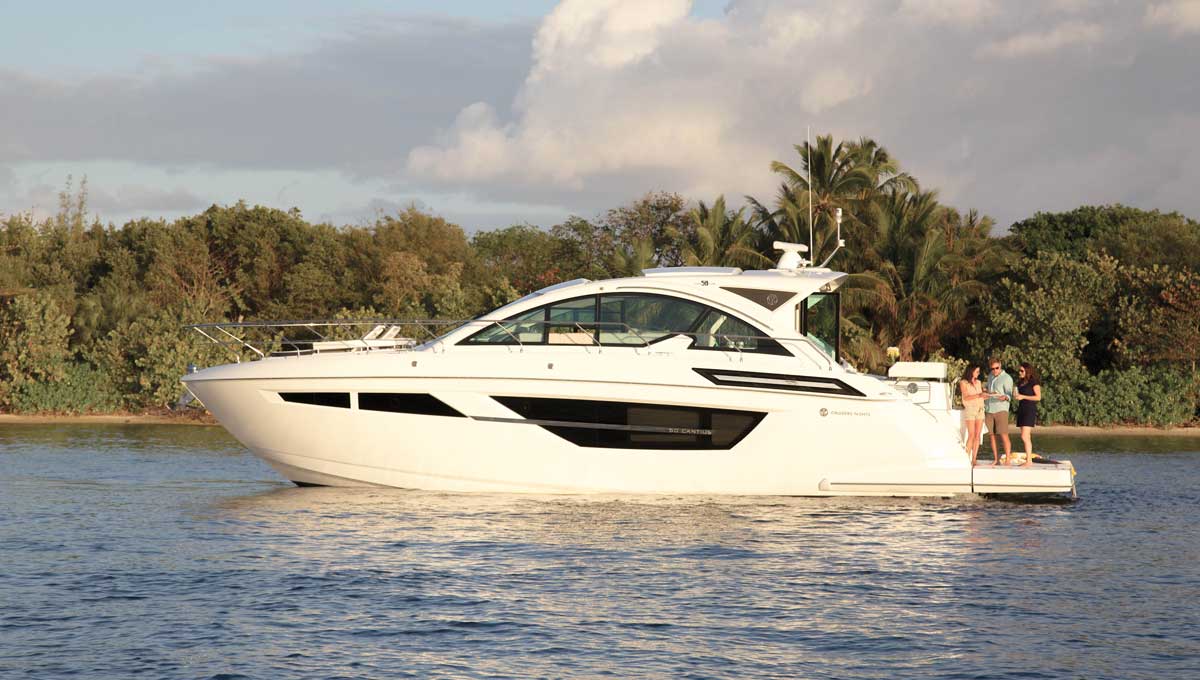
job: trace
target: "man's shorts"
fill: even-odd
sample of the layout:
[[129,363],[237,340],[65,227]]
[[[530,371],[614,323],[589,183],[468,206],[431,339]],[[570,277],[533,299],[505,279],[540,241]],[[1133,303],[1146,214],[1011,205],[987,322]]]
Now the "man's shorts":
[[1009,415],[1008,411],[1001,411],[999,412],[989,412],[985,414],[985,425],[990,433],[1008,434],[1009,428]]

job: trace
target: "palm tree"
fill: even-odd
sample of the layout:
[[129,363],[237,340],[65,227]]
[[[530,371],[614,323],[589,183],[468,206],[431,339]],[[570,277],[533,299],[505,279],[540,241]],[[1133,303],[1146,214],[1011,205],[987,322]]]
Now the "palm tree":
[[965,332],[964,320],[985,289],[983,282],[1003,259],[1003,248],[987,235],[993,223],[972,211],[965,216],[938,204],[936,192],[922,192],[916,180],[904,172],[886,149],[867,137],[835,145],[831,136],[818,136],[815,143],[794,146],[802,161],[798,171],[777,160],[770,167],[783,178],[772,209],[747,196],[753,218],[760,232],[760,250],[766,251],[774,239],[805,243],[811,228],[812,240],[811,260],[819,264],[837,249],[835,211],[843,210],[843,235],[849,246],[839,268],[852,273],[841,287],[843,303],[843,349],[853,361],[876,369],[884,365],[885,347],[898,346],[904,359],[923,358]]
[[814,254],[828,255],[836,249],[837,230],[834,222],[818,222],[815,229],[809,230],[808,198],[783,183],[778,190],[775,209],[771,210],[752,197],[746,197],[759,234],[759,254],[774,253],[773,243],[779,240],[809,245],[810,234],[812,238],[811,251],[807,259],[816,262]]
[[854,258],[864,263],[870,262],[870,248],[874,239],[878,198],[885,193],[916,190],[917,184],[911,176],[900,171],[897,163],[885,148],[867,137],[855,142],[833,144],[832,135],[817,137],[815,145],[806,143],[793,146],[801,158],[801,172],[779,161],[772,162],[771,169],[785,179],[777,194],[776,210],[770,213],[773,219],[764,222],[765,212],[757,201],[752,201],[761,229],[768,232],[773,230],[790,235],[792,241],[803,242],[809,226],[808,215],[812,215],[813,247],[809,257],[818,264],[836,249],[836,210],[842,209],[847,239],[851,241]]
[[873,175],[873,193],[878,194],[894,192],[911,192],[919,189],[916,180],[910,175],[901,171],[898,163],[885,148],[879,145],[874,140],[864,137],[857,142],[847,145],[859,166],[867,168]]
[[[811,214],[814,232],[823,227],[827,229],[834,224],[834,215],[840,207],[847,222],[857,222],[862,195],[873,189],[875,177],[869,168],[860,166],[850,148],[844,142],[834,146],[831,136],[817,136],[815,147],[806,141],[803,145],[794,146],[802,161],[800,172],[779,161],[771,162],[771,170],[784,178],[784,184],[777,197],[777,209],[783,210],[791,209],[799,214]],[[819,263],[825,250],[816,248],[815,237],[810,258]]]
[[941,347],[948,330],[966,315],[967,307],[987,289],[968,267],[963,240],[951,245],[945,237],[944,222],[956,216],[938,204],[934,191],[911,193],[891,191],[883,199],[881,209],[880,238],[877,245],[880,262],[879,270],[856,275],[843,286],[844,297],[857,325],[870,329],[875,345],[869,355],[887,346],[898,346],[903,360],[922,359]]
[[640,275],[643,270],[656,266],[656,256],[653,238],[645,237],[634,239],[631,243],[623,244],[617,249],[613,251],[610,264],[613,275],[619,277]]
[[686,266],[770,266],[770,260],[761,255],[756,248],[756,233],[753,226],[744,219],[744,207],[735,212],[727,210],[724,196],[719,196],[710,209],[703,201],[687,215],[691,227],[690,234],[680,234],[682,259]]

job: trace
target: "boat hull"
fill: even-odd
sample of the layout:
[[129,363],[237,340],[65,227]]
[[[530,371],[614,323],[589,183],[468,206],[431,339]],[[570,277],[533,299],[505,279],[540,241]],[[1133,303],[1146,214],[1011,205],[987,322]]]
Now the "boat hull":
[[[586,380],[565,370],[561,376],[528,379],[529,366],[492,371],[491,376],[380,375],[378,371],[346,371],[344,375],[269,377],[255,375],[255,363],[194,374],[185,383],[235,437],[289,480],[305,485],[372,486],[463,492],[805,495],[809,496],[947,496],[978,491],[979,469],[971,470],[957,434],[914,404],[892,398],[871,399],[707,384],[702,379],[649,377],[641,384],[633,375],[612,381]],[[719,409],[736,408],[764,415],[755,427],[731,448],[716,450],[629,449],[580,446],[508,409],[497,397],[568,398]],[[357,407],[361,393],[427,394],[457,412],[456,416],[371,411]],[[285,401],[279,394],[288,392],[348,393],[353,397],[348,409]],[[988,489],[999,493],[1015,472],[1032,479],[1033,470],[987,471]],[[1012,488],[1062,494],[1071,487],[1038,482]]]

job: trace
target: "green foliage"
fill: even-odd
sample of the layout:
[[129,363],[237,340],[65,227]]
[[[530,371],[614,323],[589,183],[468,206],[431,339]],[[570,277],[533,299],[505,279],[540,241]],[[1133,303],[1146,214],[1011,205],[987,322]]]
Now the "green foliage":
[[703,201],[688,214],[690,231],[674,234],[680,243],[683,264],[690,266],[702,266],[771,267],[771,260],[756,251],[757,234],[752,226],[744,220],[744,209],[733,211],[727,209],[724,196],[719,196],[710,209]]
[[[755,199],[748,199],[760,233],[760,248],[766,251],[774,240],[806,243],[812,235],[812,260],[818,264],[829,261],[852,274],[842,289],[846,321],[843,326],[843,350],[852,361],[872,370],[883,370],[885,347],[898,346],[903,360],[922,360],[948,345],[965,352],[964,339],[970,329],[967,319],[976,313],[987,282],[1004,269],[1006,249],[988,235],[993,223],[972,211],[965,216],[938,203],[935,191],[921,191],[915,179],[904,172],[886,149],[869,139],[835,144],[832,136],[818,136],[815,143],[795,146],[802,162],[799,171],[777,160],[770,167],[784,179],[772,211]],[[835,215],[841,210],[844,223],[839,236]],[[839,250],[839,237],[847,244]]]
[[504,229],[476,234],[470,243],[486,269],[499,273],[517,293],[525,294],[564,280],[565,268],[573,260],[567,243],[547,232],[530,225],[515,225]]
[[562,280],[570,280],[576,278],[586,278],[594,280],[608,278],[614,274],[610,268],[613,256],[617,248],[615,235],[582,218],[572,216],[562,223],[551,228],[551,235],[563,246]]
[[[879,226],[876,218],[879,198],[891,194],[906,194],[918,190],[917,180],[900,171],[899,164],[886,149],[869,139],[834,144],[832,135],[818,136],[815,145],[807,143],[793,146],[802,161],[799,171],[777,160],[771,163],[771,170],[783,178],[773,213],[765,213],[757,200],[752,203],[769,238],[805,243],[809,224],[808,215],[812,214],[813,250],[808,257],[818,265],[833,254],[837,246],[836,212],[841,208],[844,222],[843,235],[850,246],[849,253],[856,257],[868,257]],[[847,269],[854,269],[855,261],[851,261]]]
[[462,318],[466,313],[465,294],[459,283],[462,265],[458,263],[450,264],[446,273],[438,274],[430,272],[426,261],[414,253],[403,251],[395,251],[388,254],[381,264],[379,284],[373,302],[388,315],[403,318],[439,317],[444,318]]
[[1157,266],[1180,270],[1200,271],[1200,224],[1175,213],[1163,214],[1153,211],[1121,225],[1120,229],[1108,231],[1097,235],[1091,249],[1106,252],[1126,267],[1147,268]]
[[[1189,229],[1194,232],[1196,224],[1174,213],[1164,215],[1156,211],[1145,211],[1121,205],[1105,206],[1085,206],[1063,213],[1036,213],[1033,217],[1013,223],[1011,230],[1016,244],[1026,255],[1033,256],[1049,251],[1059,252],[1076,259],[1083,259],[1088,253],[1099,250],[1098,244],[1105,244],[1131,257],[1141,248],[1146,247],[1161,253],[1169,251],[1155,244],[1158,239],[1154,232],[1164,227],[1173,228],[1178,238],[1195,243],[1195,235],[1188,238],[1184,235]],[[1121,260],[1125,263],[1146,266],[1166,261],[1149,261],[1137,259]]]
[[118,327],[93,345],[88,354],[91,361],[110,378],[122,395],[125,406],[135,409],[171,407],[184,392],[179,379],[186,374],[188,365],[208,366],[227,362],[229,357],[225,350],[182,328],[182,324],[203,322],[202,310],[183,305],[163,309]]
[[599,226],[609,235],[610,241],[619,244],[630,244],[636,242],[649,242],[653,251],[649,267],[677,266],[682,264],[681,240],[687,240],[693,228],[685,212],[686,202],[682,196],[668,192],[651,192],[631,204],[610,210],[605,215]]
[[880,347],[897,346],[903,361],[924,358],[941,348],[941,342],[952,322],[964,315],[969,304],[984,293],[983,284],[964,274],[958,265],[963,240],[955,248],[943,235],[940,223],[946,218],[932,191],[910,194],[891,193],[880,200],[879,240],[874,251],[881,263],[877,271],[854,275],[847,288],[847,301],[859,308],[863,321],[871,326]]
[[653,241],[649,238],[640,238],[622,246],[614,251],[611,258],[609,267],[614,276],[623,277],[638,276],[643,270],[656,267]]
[[71,334],[68,317],[62,313],[52,296],[39,292],[18,296],[0,309],[0,405],[9,406],[34,384],[60,382],[65,378],[71,357],[68,341]]
[[[573,216],[547,230],[526,224],[468,236],[461,227],[413,206],[357,227],[308,223],[299,213],[237,203],[173,221],[138,219],[119,227],[89,221],[86,181],[66,185],[56,216],[40,220],[17,214],[0,219],[0,407],[32,411],[78,412],[173,405],[186,365],[228,362],[234,355],[182,329],[185,323],[224,320],[412,317],[469,318],[560,280],[637,275],[644,268],[682,264],[758,268],[775,261],[774,240],[813,244],[812,260],[851,273],[842,287],[842,353],[862,369],[883,370],[886,346],[896,345],[904,359],[943,361],[957,378],[965,356],[977,361],[998,353],[1009,367],[1030,360],[1045,376],[1044,418],[1058,422],[1176,424],[1195,416],[1196,368],[1200,348],[1200,224],[1181,215],[1116,206],[1088,206],[1059,214],[1041,213],[1013,225],[1011,237],[993,238],[991,219],[944,206],[875,141],[818,136],[815,143],[795,146],[800,165],[771,164],[782,182],[770,205],[747,196],[748,209],[728,208],[722,196],[710,205],[667,192],[651,193],[589,219]],[[842,249],[834,215],[843,210]],[[263,347],[279,341],[279,335],[255,338]]]
[[1044,251],[1051,251],[1066,254],[1076,258],[1082,257],[1087,252],[1087,246],[1095,236],[1106,232],[1118,230],[1122,224],[1140,217],[1141,211],[1123,206],[1084,206],[1065,213],[1052,213],[1038,212],[1032,217],[1014,223],[1010,229],[1022,251],[1030,256],[1035,256]]
[[1194,374],[1167,366],[1157,365],[1146,368],[1136,366],[1123,370],[1105,370],[1094,376],[1081,374],[1075,381],[1059,384],[1051,382],[1042,384],[1042,399],[1038,404],[1039,416],[1045,424],[1062,424],[1100,426],[1127,424],[1163,427],[1183,425],[1196,419],[1199,382]]
[[1119,364],[1126,365],[1165,362],[1182,362],[1194,368],[1200,357],[1200,274],[1192,271],[1175,271],[1166,267],[1155,266],[1148,269],[1123,268],[1115,316],[1115,337],[1112,343],[1112,353]]
[[23,413],[87,414],[92,413],[109,413],[123,409],[123,400],[107,374],[86,363],[73,362],[67,365],[64,374],[60,380],[27,383],[14,393],[10,408],[14,412]]
[[983,357],[999,354],[1009,366],[1021,361],[1029,361],[1049,383],[1070,384],[1080,380],[1087,374],[1081,358],[1087,342],[1086,332],[1105,310],[1114,293],[1117,265],[1113,259],[1099,256],[1082,263],[1052,251],[1022,262],[1020,268],[1001,280],[982,304],[980,323],[972,343],[975,356]]
[[114,246],[102,253],[99,265],[105,272],[94,286],[80,294],[73,319],[74,332],[72,342],[75,348],[82,348],[121,325],[152,312],[156,305],[142,280],[143,276],[133,253],[123,246]]

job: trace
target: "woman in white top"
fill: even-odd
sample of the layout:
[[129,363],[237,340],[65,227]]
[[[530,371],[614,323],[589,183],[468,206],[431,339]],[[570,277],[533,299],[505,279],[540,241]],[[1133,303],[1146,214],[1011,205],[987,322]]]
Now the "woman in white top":
[[984,392],[980,379],[981,367],[977,366],[968,366],[960,380],[959,387],[964,409],[963,417],[966,424],[967,433],[966,449],[973,467],[975,464],[978,450],[981,440],[981,436],[984,417],[984,403],[987,396]]

